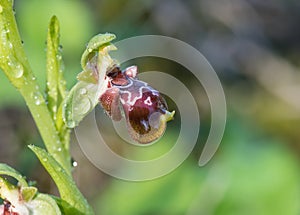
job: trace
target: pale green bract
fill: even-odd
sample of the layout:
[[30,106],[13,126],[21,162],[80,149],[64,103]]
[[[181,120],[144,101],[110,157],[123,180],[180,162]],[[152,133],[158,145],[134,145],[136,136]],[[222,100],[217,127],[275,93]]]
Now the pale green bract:
[[76,127],[79,123],[89,112],[93,110],[95,106],[99,103],[99,97],[106,91],[108,82],[105,78],[107,70],[117,63],[109,56],[108,52],[112,50],[116,50],[116,47],[109,42],[116,38],[114,34],[107,33],[105,34],[100,34],[92,38],[88,44],[87,47],[82,56],[81,63],[83,71],[77,75],[78,82],[71,90],[64,101],[63,108],[63,119],[67,126],[67,127],[72,128]]

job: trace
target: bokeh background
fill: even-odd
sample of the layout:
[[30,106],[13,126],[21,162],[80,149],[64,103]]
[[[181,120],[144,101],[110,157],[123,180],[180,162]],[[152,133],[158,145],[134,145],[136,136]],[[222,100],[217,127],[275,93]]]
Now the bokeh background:
[[[194,77],[177,64],[163,59],[153,58],[134,59],[127,64],[137,64],[141,72],[149,70],[158,70],[172,74],[188,86],[198,103],[201,119],[200,135],[195,149],[186,161],[172,173],[156,180],[144,182],[129,182],[115,179],[101,172],[90,163],[81,151],[74,135],[72,139],[72,155],[79,165],[74,170],[74,177],[81,190],[93,206],[97,214],[112,215],[172,215],[193,214],[239,215],[268,214],[277,215],[300,214],[300,178],[299,174],[300,166],[300,62],[300,2],[296,0],[277,0],[271,1],[249,0],[203,0],[197,1],[159,0],[98,0],[46,0],[42,1],[34,0],[23,1],[15,0],[15,12],[25,50],[41,87],[45,87],[45,41],[48,23],[52,15],[56,15],[60,20],[61,28],[61,43],[63,47],[65,74],[69,89],[76,81],[76,75],[80,70],[80,57],[89,39],[97,33],[110,32],[117,34],[118,40],[133,36],[148,34],[155,34],[173,37],[186,42],[198,49],[208,60],[214,68],[222,83],[226,96],[228,111],[227,126],[220,148],[212,160],[204,167],[197,167],[197,161],[208,134],[210,123],[210,114],[209,103],[203,89]],[[42,145],[42,141],[31,116],[22,98],[10,84],[4,74],[0,72],[0,161],[10,164],[32,180],[36,181],[40,191],[57,194],[55,186],[46,172],[26,146],[30,144]],[[165,152],[165,146],[171,144],[178,131],[179,121],[170,122],[166,135],[170,137],[156,145],[156,151]],[[124,146],[116,140],[112,147],[121,153]],[[138,154],[134,149],[126,154],[142,159],[145,154]],[[176,109],[176,105],[168,98],[171,107]],[[97,110],[101,116],[101,109],[97,107]]]

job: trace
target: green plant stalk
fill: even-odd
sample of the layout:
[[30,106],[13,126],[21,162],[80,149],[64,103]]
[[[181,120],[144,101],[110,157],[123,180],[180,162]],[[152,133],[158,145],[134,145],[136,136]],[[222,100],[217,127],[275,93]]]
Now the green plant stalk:
[[0,5],[0,67],[6,75],[10,81],[22,95],[36,123],[48,152],[54,157],[69,174],[71,174],[71,166],[69,153],[67,151],[61,141],[54,122],[46,104],[43,94],[38,85],[25,54],[19,34],[12,6],[14,1],[10,0],[1,0]]

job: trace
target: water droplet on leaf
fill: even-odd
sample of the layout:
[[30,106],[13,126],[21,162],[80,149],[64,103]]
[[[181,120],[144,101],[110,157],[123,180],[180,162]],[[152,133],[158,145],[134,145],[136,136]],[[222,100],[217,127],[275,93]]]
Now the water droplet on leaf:
[[10,41],[8,44],[10,49],[13,49],[13,45]]
[[18,78],[22,77],[23,73],[24,73],[24,69],[22,65],[21,64],[17,64],[15,68],[15,77]]
[[23,76],[24,70],[24,69],[21,63],[18,61],[17,60],[14,56],[10,56],[6,58],[8,58],[8,65],[10,68],[12,73],[15,78],[21,78]]
[[57,60],[62,60],[62,56],[59,54],[56,55]]
[[68,122],[67,120],[67,127],[72,128],[76,126],[76,125],[75,121],[73,121],[69,120]]
[[87,89],[85,88],[81,88],[79,91],[80,94],[82,95],[86,95],[87,93]]
[[38,98],[35,102],[36,105],[40,105],[41,103],[41,102]]
[[92,104],[91,100],[87,97],[88,98],[82,99],[82,103],[79,108],[81,109],[81,114],[83,115],[87,113],[91,110],[92,106]]
[[35,93],[31,93],[33,94],[31,95],[34,100],[34,102],[36,105],[40,105],[42,103],[43,99],[43,98],[40,92],[33,92]]

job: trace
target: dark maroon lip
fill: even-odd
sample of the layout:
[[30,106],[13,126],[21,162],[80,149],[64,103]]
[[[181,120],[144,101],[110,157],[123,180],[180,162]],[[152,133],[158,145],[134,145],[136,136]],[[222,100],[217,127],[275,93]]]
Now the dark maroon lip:
[[107,77],[109,80],[108,88],[104,94],[98,100],[107,113],[113,120],[117,121],[121,119],[121,112],[123,112],[125,116],[129,133],[133,140],[143,144],[148,144],[158,139],[164,132],[166,125],[166,121],[162,120],[161,116],[168,113],[167,108],[167,104],[164,98],[160,94],[160,93],[145,82],[138,80],[136,76],[137,70],[136,66],[131,66],[122,71],[117,67],[113,68],[107,73]]

